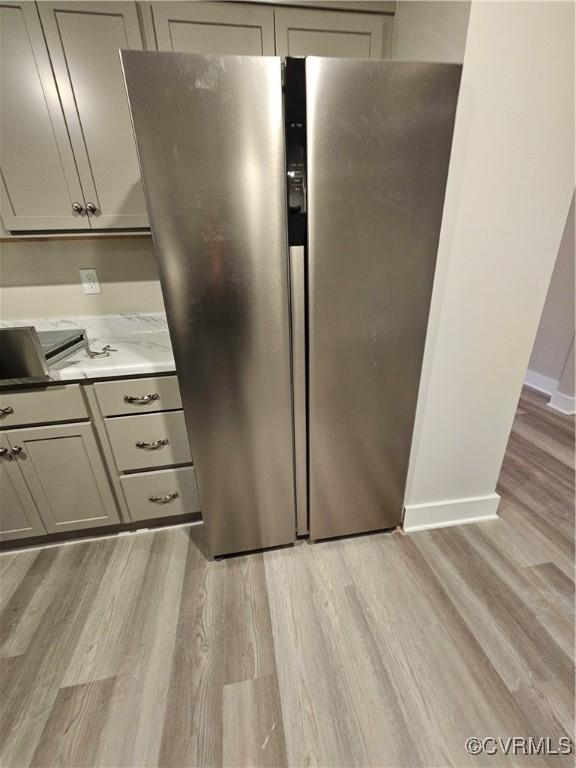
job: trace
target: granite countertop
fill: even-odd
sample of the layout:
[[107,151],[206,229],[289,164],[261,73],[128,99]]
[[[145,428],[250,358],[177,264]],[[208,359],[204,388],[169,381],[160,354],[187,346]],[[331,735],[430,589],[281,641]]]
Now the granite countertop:
[[50,381],[72,381],[174,372],[175,366],[165,314],[161,313],[152,314],[93,316],[79,316],[64,318],[41,318],[4,322],[3,326],[8,327],[33,325],[38,331],[72,329],[76,328],[85,329],[91,350],[100,351],[106,344],[113,348],[106,357],[91,359],[84,350],[79,350],[51,368]]

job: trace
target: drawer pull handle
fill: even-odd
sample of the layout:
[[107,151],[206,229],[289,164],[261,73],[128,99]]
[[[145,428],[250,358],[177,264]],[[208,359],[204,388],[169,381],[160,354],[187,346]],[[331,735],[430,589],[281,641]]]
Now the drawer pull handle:
[[138,441],[135,444],[137,448],[145,450],[156,450],[165,446],[169,444],[169,440],[165,438],[163,439],[159,439],[152,442]]
[[150,393],[144,395],[138,396],[134,396],[124,395],[124,401],[128,403],[135,404],[146,404],[155,401],[159,399],[159,393]]
[[2,417],[13,414],[15,412],[14,411],[13,407],[9,406],[1,408],[0,409],[0,416]]
[[147,498],[151,502],[159,504],[166,504],[171,502],[175,500],[180,495],[176,492],[175,492],[161,496],[152,495]]

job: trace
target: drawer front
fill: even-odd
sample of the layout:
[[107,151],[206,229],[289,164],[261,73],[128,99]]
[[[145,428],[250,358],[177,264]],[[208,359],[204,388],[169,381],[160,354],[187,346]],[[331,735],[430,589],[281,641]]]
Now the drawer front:
[[183,407],[176,375],[165,377],[153,377],[138,379],[130,379],[106,382],[96,383],[94,388],[102,414],[106,416],[111,416],[179,409]]
[[90,417],[79,384],[66,385],[0,392],[0,428],[37,424],[84,420]]
[[187,463],[192,461],[184,418],[182,410],[169,412],[146,414],[140,416],[124,417],[106,420],[106,427],[118,471],[137,470]]
[[125,476],[120,478],[131,518],[133,521],[188,514],[200,511],[199,499],[195,475],[193,466],[184,468],[170,469]]

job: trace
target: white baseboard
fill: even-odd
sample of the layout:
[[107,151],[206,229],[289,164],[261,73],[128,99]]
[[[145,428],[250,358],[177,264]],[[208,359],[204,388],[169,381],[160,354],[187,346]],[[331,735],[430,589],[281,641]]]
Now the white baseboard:
[[529,369],[526,372],[524,381],[525,385],[529,387],[545,394],[550,395],[557,389],[558,381],[550,377],[545,376]]
[[565,395],[557,390],[552,393],[551,398],[547,406],[566,415],[574,415],[576,412],[576,398],[573,396]]
[[576,398],[572,396],[566,395],[558,391],[558,381],[554,379],[535,372],[528,369],[526,373],[524,383],[530,388],[550,396],[550,400],[547,405],[551,408],[564,414],[571,415],[576,414]]
[[404,532],[411,532],[493,520],[497,519],[497,513],[500,497],[496,492],[485,496],[464,498],[452,500],[423,504],[405,505],[403,528]]

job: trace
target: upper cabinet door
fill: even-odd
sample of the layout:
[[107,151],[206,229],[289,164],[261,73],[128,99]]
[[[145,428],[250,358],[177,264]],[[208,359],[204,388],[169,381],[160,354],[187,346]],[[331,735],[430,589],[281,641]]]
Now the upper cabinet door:
[[387,57],[389,53],[393,17],[373,14],[291,8],[275,8],[275,19],[276,54],[282,56],[318,56],[378,59]]
[[[86,229],[90,226],[87,218],[82,215],[84,200],[35,4],[31,2],[0,3],[0,190],[2,219],[6,230]],[[75,202],[82,212],[76,213],[73,208]]]
[[151,4],[158,46],[158,50],[186,53],[249,55],[274,55],[274,15],[273,9],[235,3],[171,2],[155,2]]
[[119,49],[142,50],[142,41],[135,3],[110,1],[100,2],[39,2],[38,6],[84,192],[87,209],[93,204],[95,211],[89,218],[92,229],[147,227],[148,219],[119,56]]

